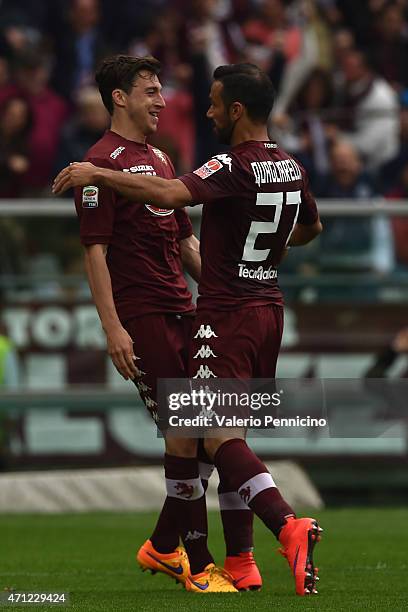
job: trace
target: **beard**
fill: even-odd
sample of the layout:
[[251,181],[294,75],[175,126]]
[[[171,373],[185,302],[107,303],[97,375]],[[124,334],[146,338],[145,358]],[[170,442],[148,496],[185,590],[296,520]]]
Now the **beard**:
[[221,127],[214,127],[214,130],[217,136],[218,141],[222,144],[226,145],[230,145],[231,143],[233,131],[235,126],[235,122],[228,120],[225,126]]

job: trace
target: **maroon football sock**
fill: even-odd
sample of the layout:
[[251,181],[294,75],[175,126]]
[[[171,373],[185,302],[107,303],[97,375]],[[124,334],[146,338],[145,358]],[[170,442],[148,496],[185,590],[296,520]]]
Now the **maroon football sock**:
[[174,502],[167,496],[163,506],[158,520],[153,533],[150,539],[156,551],[165,554],[173,552],[179,544],[179,535],[177,526],[174,521],[173,510]]
[[215,456],[215,464],[219,472],[221,481],[232,491],[237,491],[240,497],[277,537],[288,516],[296,515],[293,510],[282,497],[266,467],[247,445],[243,439],[233,439],[226,442],[219,447]]
[[[253,551],[253,512],[241,499],[236,491],[230,491],[226,485],[220,482],[218,489],[219,504],[223,527],[227,556],[237,555],[241,552]],[[207,490],[208,482],[214,468],[213,463],[206,452],[204,446],[204,440],[200,439],[198,445],[198,450],[197,455],[199,462],[200,477],[205,491]]]
[[236,491],[231,491],[224,481],[220,481],[218,488],[218,494],[226,548],[226,556],[236,556],[243,552],[249,552],[253,550],[253,511],[245,504]]
[[204,490],[200,478],[197,458],[184,458],[165,454],[165,469],[168,511],[172,518],[173,527],[179,534],[182,540],[189,558],[191,574],[201,573],[207,564],[214,562],[207,546],[208,531],[206,501]]

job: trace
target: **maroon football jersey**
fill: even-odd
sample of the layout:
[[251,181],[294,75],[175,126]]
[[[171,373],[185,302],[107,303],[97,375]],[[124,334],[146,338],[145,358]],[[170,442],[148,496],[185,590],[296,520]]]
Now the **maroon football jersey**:
[[304,169],[292,158],[272,142],[248,141],[235,146],[230,152],[215,156],[200,168],[180,178],[189,190],[195,203],[204,203],[201,230],[202,269],[198,305],[202,308],[215,308],[228,309],[249,305],[283,304],[283,297],[277,282],[277,267],[281,259],[283,251],[297,222],[307,225],[316,222],[318,215],[315,201],[309,190]]
[[[161,209],[146,202],[130,202],[111,189],[94,186],[75,189],[75,203],[80,222],[80,237],[83,245],[108,244],[107,263],[111,278],[114,301],[121,323],[138,316],[155,313],[183,313],[194,309],[183,272],[180,256],[179,241],[192,235],[191,222],[186,212]],[[174,169],[168,157],[160,150],[151,146],[128,140],[111,131],[107,132],[88,152],[85,159],[96,165],[120,171],[160,176],[169,179],[174,178]]]

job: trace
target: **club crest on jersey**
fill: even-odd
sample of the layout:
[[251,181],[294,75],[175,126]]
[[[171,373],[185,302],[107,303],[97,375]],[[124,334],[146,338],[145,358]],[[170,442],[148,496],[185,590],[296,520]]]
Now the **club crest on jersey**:
[[83,187],[82,196],[82,208],[94,208],[98,207],[98,196],[99,188],[96,186],[87,186]]
[[174,209],[167,209],[154,206],[149,204],[145,204],[145,206],[149,211],[155,215],[160,216],[168,216],[174,213]]
[[156,148],[152,148],[154,154],[166,165],[168,163],[165,155],[161,150]]
[[207,178],[218,171],[223,168],[223,164],[217,159],[211,159],[199,168],[194,171],[196,175],[203,179]]

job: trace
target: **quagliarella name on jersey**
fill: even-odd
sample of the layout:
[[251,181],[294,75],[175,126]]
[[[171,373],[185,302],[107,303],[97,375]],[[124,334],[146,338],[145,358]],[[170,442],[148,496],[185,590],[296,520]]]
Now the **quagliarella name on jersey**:
[[287,159],[274,162],[272,161],[255,161],[250,163],[255,177],[255,181],[258,186],[262,184],[273,183],[285,183],[300,180],[302,176],[298,164],[292,159]]
[[260,266],[256,269],[249,268],[244,264],[238,264],[239,270],[238,274],[240,278],[247,278],[261,280],[269,280],[277,278],[277,270],[271,266],[266,269],[262,266]]

